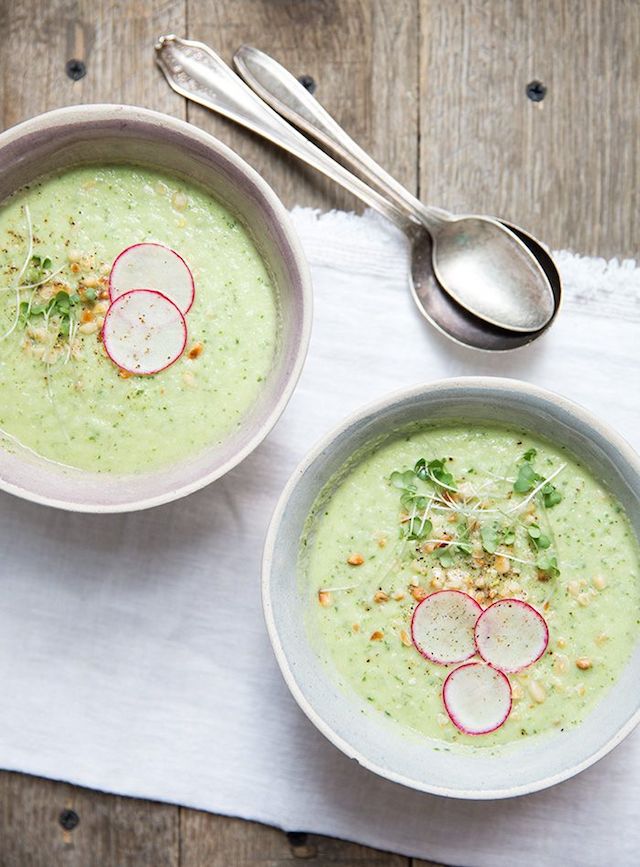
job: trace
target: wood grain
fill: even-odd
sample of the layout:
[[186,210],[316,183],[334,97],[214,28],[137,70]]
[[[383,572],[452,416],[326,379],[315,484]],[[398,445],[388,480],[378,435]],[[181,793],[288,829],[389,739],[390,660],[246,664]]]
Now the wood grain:
[[[135,0],[131,2],[114,2],[110,0],[26,0],[19,2],[0,0],[0,126],[4,128],[44,111],[61,106],[86,102],[113,102],[138,104],[181,117],[185,116],[185,102],[170,92],[153,63],[153,43],[158,34],[173,30],[182,31],[186,28],[186,0]],[[86,63],[86,76],[73,82],[65,73],[65,65],[72,57]]]
[[[4,867],[148,867],[179,867],[179,820],[177,807],[99,793],[67,784],[6,772],[0,773],[0,864]],[[60,821],[63,811],[73,811],[80,822],[71,830],[65,830]],[[74,819],[67,814],[66,825],[73,824]]]
[[[159,34],[172,32],[209,42],[227,61],[243,41],[266,49],[296,74],[315,78],[318,98],[364,147],[414,192],[419,186],[424,200],[460,211],[479,210],[501,214],[525,226],[553,245],[588,253],[639,255],[640,213],[635,198],[639,172],[640,3],[631,0],[276,0],[0,0],[0,127],[60,105],[102,101],[137,103],[183,117],[188,109],[153,66],[151,46]],[[274,867],[305,858],[315,865],[407,867],[408,859],[320,836],[292,836],[261,825],[150,802],[114,796],[4,771],[0,776],[0,867],[218,867]],[[255,165],[288,204],[351,208],[356,203],[345,193],[261,141],[201,108],[189,107],[189,119],[222,138]],[[74,83],[65,74],[65,63],[73,57],[86,63],[86,76]],[[534,78],[547,85],[546,99],[534,104],[524,90]],[[64,809],[76,811],[81,823],[65,831],[59,821]],[[413,867],[429,867],[428,862],[413,860]]]
[[[556,249],[566,247],[588,254],[639,256],[640,208],[634,198],[640,172],[640,100],[640,5],[634,0],[459,0],[449,3],[432,0],[420,0],[422,44],[420,76],[420,190],[425,201],[461,212],[480,211],[499,214],[527,228]],[[536,103],[526,97],[526,85],[536,78],[548,87],[545,99]]]
[[183,810],[181,814],[181,867],[284,867],[298,863],[303,859],[315,867],[334,865],[341,867],[409,867],[409,859],[355,844],[316,835],[286,835],[275,829],[237,819],[224,818],[201,812]]
[[[189,3],[189,37],[208,43],[229,63],[240,44],[247,43],[266,50],[297,76],[308,73],[317,83],[316,97],[359,143],[413,191],[417,184],[417,107],[418,21],[416,0],[284,0],[224,0],[214,3],[209,1]],[[288,206],[299,204],[326,208],[360,208],[354,199],[337,186],[264,141],[240,129],[204,108],[189,104],[189,119],[225,141],[257,168]]]

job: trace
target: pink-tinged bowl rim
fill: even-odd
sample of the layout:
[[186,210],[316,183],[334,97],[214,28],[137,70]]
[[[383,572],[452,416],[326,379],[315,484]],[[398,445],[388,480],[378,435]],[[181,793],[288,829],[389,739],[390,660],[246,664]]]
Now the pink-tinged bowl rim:
[[[283,276],[278,285],[287,331],[283,331],[273,374],[243,425],[230,439],[187,460],[153,472],[127,475],[88,473],[70,468],[59,469],[50,462],[0,446],[0,489],[33,502],[72,511],[102,513],[135,511],[165,504],[199,490],[229,472],[263,441],[283,412],[298,382],[308,350],[312,318],[312,288],[309,267],[286,209],[264,179],[228,147],[197,127],[168,115],[135,106],[101,104],[64,107],[35,117],[0,133],[0,201],[22,185],[52,171],[81,164],[130,163],[145,164],[191,178],[207,187],[210,180],[213,195],[218,184],[231,194],[221,197],[238,215],[276,270]],[[139,151],[143,142],[145,157],[122,157],[121,148]],[[254,223],[244,220],[243,210],[251,213]],[[168,154],[165,164],[157,154]],[[102,149],[107,155],[91,157]]]

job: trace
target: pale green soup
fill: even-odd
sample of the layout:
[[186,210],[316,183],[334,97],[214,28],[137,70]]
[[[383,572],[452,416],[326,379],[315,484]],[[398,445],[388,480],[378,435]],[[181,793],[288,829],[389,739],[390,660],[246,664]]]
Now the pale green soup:
[[[0,436],[8,448],[16,441],[49,460],[97,472],[124,473],[149,470],[175,462],[222,441],[236,429],[258,397],[277,350],[279,319],[277,295],[264,263],[246,230],[230,212],[202,189],[171,176],[131,165],[77,168],[39,181],[18,192],[0,207],[0,336]],[[174,249],[186,260],[195,278],[195,302],[187,314],[188,340],[185,354],[172,366],[153,376],[127,376],[108,359],[99,337],[108,302],[108,277],[113,260],[125,248],[141,241],[155,241]],[[27,215],[31,217],[34,252],[20,285],[41,285],[16,291],[17,277],[28,253]]]
[[[309,637],[343,689],[355,691],[370,707],[422,736],[484,748],[574,726],[602,699],[623,668],[640,633],[640,556],[637,542],[621,504],[568,452],[527,433],[495,427],[453,425],[445,427],[422,427],[384,443],[350,465],[323,490],[308,520],[300,555],[300,578],[307,601]],[[441,588],[465,590],[484,607],[501,598],[524,599],[544,614],[550,633],[548,649],[540,660],[511,678],[514,706],[505,724],[491,734],[472,736],[461,733],[447,716],[441,697],[443,682],[453,667],[426,661],[411,644],[410,623],[413,609],[424,596]]]

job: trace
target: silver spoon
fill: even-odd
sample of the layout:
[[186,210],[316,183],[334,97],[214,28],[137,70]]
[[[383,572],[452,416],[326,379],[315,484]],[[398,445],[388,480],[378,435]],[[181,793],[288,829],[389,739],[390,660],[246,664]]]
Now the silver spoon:
[[[216,111],[256,132],[319,170],[391,220],[411,238],[415,255],[412,262],[412,292],[420,311],[440,331],[461,344],[484,350],[503,351],[525,345],[538,337],[543,332],[514,332],[497,328],[470,314],[441,289],[432,272],[430,236],[405,209],[401,210],[395,203],[384,198],[300,134],[252,92],[208,46],[171,35],[160,38],[156,45],[156,59],[172,88],[182,95]],[[553,286],[556,312],[560,296],[560,282]],[[543,268],[545,255],[551,265],[549,274],[553,273],[552,261],[539,246]]]
[[[379,165],[357,144],[299,81],[284,67],[264,52],[247,45],[242,45],[232,58],[237,71],[251,88],[270,106],[325,149],[336,155],[343,165],[355,172],[404,211],[409,212],[417,222],[428,228],[432,216],[453,220],[452,215],[442,209],[426,206]],[[561,279],[553,259],[540,242],[521,228],[502,220],[497,221],[516,236],[527,248],[545,274],[551,290],[553,310],[550,318],[555,317],[561,298]],[[497,222],[492,218],[477,218],[483,221]]]

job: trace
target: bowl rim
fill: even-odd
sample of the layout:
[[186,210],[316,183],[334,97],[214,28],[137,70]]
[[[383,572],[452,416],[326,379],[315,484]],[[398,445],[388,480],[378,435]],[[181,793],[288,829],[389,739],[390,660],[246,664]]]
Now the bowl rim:
[[201,489],[225,475],[254,451],[269,434],[284,411],[299,381],[308,352],[313,318],[313,295],[310,268],[300,240],[294,228],[290,214],[273,189],[253,167],[222,141],[189,122],[165,113],[130,104],[107,103],[82,104],[61,107],[36,115],[0,132],[0,150],[26,135],[49,129],[54,137],[58,124],[86,123],[92,121],[127,121],[153,124],[187,137],[216,152],[241,174],[248,187],[272,215],[278,225],[291,256],[292,265],[299,274],[301,320],[295,358],[280,394],[251,437],[242,447],[213,470],[186,484],[173,487],[163,493],[124,503],[106,504],[76,502],[38,494],[6,480],[0,476],[0,490],[38,504],[69,511],[98,514],[132,512],[165,504],[184,497]]
[[335,440],[355,425],[401,401],[441,390],[468,389],[479,393],[489,389],[541,399],[563,410],[610,442],[640,474],[640,457],[623,436],[601,421],[583,406],[553,391],[515,378],[484,376],[463,376],[440,379],[407,388],[397,389],[359,408],[330,429],[306,454],[290,476],[275,506],[267,532],[263,551],[261,584],[263,612],[270,641],[280,670],[287,686],[300,709],[324,736],[339,750],[365,768],[383,778],[424,793],[464,800],[496,800],[529,794],[553,786],[574,776],[597,762],[623,741],[640,722],[640,697],[635,711],[623,726],[602,746],[584,759],[560,771],[530,783],[496,789],[457,789],[429,784],[384,767],[366,757],[353,745],[337,734],[305,697],[298,685],[279,636],[271,598],[271,581],[274,552],[288,501],[301,479],[323,453],[331,448]]

